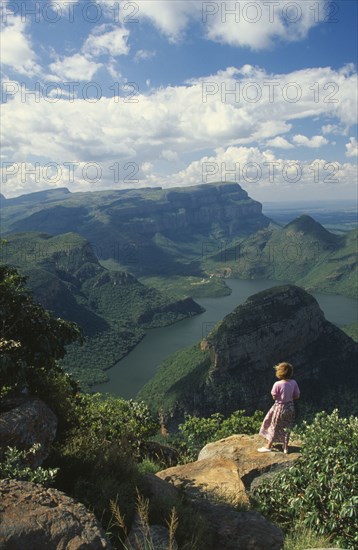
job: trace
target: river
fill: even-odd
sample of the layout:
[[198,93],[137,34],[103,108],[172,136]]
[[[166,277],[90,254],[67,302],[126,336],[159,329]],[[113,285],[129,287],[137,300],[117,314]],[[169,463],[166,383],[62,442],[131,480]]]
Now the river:
[[[252,295],[262,290],[284,284],[282,281],[252,280],[229,279],[225,281],[232,291],[231,295],[217,298],[204,298],[195,300],[207,310],[201,314],[166,327],[148,330],[144,338],[129,355],[124,358],[107,372],[111,381],[93,388],[97,391],[123,397],[127,399],[134,398],[138,392],[155,373],[157,368],[165,358],[177,350],[192,345],[206,336],[217,322]],[[357,321],[357,300],[335,295],[312,293],[318,302],[325,315],[326,319],[339,326]]]

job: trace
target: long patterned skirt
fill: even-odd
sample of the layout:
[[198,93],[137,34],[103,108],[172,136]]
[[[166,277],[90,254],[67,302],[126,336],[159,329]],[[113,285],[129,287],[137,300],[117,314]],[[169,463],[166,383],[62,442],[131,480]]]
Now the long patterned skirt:
[[293,401],[284,404],[275,402],[267,414],[263,421],[259,434],[266,438],[270,442],[282,443],[287,445],[290,437],[290,431],[293,426],[295,418],[295,411]]

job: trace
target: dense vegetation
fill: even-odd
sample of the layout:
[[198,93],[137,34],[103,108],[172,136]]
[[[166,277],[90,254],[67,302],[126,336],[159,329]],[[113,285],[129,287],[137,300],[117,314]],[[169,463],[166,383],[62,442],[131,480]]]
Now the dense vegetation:
[[281,228],[271,228],[263,229],[248,237],[222,247],[215,253],[207,257],[204,264],[206,272],[217,273],[230,273],[230,276],[246,279],[269,279],[290,281],[310,291],[314,290],[324,292],[344,295],[350,297],[357,297],[357,261],[356,257],[358,232],[356,228],[343,235],[339,236],[328,231],[320,224],[308,216],[302,216]]
[[324,412],[318,414],[310,425],[305,424],[301,434],[303,443],[302,456],[296,464],[271,478],[256,489],[255,494],[259,508],[262,512],[287,529],[296,524],[313,529],[321,535],[329,536],[337,545],[354,550],[358,544],[358,464],[357,460],[358,438],[358,417],[341,418],[336,410],[329,415]]
[[67,354],[61,364],[81,385],[85,389],[94,384],[106,381],[107,377],[105,371],[126,355],[145,335],[145,328],[163,326],[201,312],[201,308],[191,300],[181,301],[167,296],[157,289],[147,287],[130,275],[120,271],[109,271],[100,265],[88,241],[75,233],[52,236],[41,233],[26,233],[10,236],[1,246],[2,257],[28,277],[28,285],[39,302],[58,316],[77,323],[83,330],[84,339],[81,348],[76,341],[67,347]]
[[8,388],[20,390],[27,386],[32,392],[42,383],[42,379],[58,369],[56,361],[65,355],[65,345],[80,338],[80,331],[77,326],[72,323],[56,318],[34,301],[25,287],[25,279],[15,269],[0,265],[0,291],[1,333],[0,346],[1,353],[0,376],[0,386],[5,393]]
[[244,410],[239,410],[232,413],[227,419],[221,413],[215,413],[207,418],[199,417],[188,415],[184,423],[179,425],[178,431],[174,436],[170,437],[169,442],[180,449],[184,461],[195,461],[201,449],[207,444],[235,434],[253,434],[258,433],[264,416],[261,411],[257,411],[251,416],[247,415]]
[[[137,487],[144,495],[149,490],[141,476],[139,465],[146,457],[142,455],[141,446],[142,442],[157,431],[158,425],[143,403],[81,393],[72,379],[60,369],[55,360],[63,355],[65,343],[80,336],[79,330],[71,323],[58,319],[33,301],[25,286],[25,280],[13,269],[2,266],[0,272],[0,309],[2,314],[2,335],[0,341],[0,376],[2,384],[2,397],[18,395],[23,386],[27,386],[31,394],[40,397],[55,413],[58,419],[58,433],[52,452],[44,465],[34,470],[29,465],[28,458],[36,448],[26,451],[0,446],[0,475],[7,477],[47,484],[52,483],[57,488],[78,499],[95,512],[112,539],[115,548],[120,548],[119,539],[123,537],[123,531],[113,522],[112,501],[125,513],[127,527],[129,527],[135,510]],[[176,536],[182,548],[187,550],[200,549],[198,539],[207,544],[205,524],[184,497],[179,497],[173,502],[160,500],[152,504],[149,512],[151,520],[164,524],[170,517],[170,510],[175,504],[180,522]],[[36,329],[36,337],[29,338],[27,332],[32,323]]]
[[355,341],[358,342],[358,322],[356,322],[342,327],[342,330]]
[[[0,266],[0,310],[2,314],[2,329],[0,341],[0,376],[3,396],[17,394],[25,385],[33,395],[39,396],[57,415],[59,423],[57,439],[50,455],[43,467],[32,471],[27,462],[28,452],[0,447],[0,475],[20,479],[28,479],[45,484],[54,483],[56,487],[75,497],[95,512],[112,539],[115,548],[121,548],[119,540],[124,537],[123,528],[113,518],[113,511],[118,509],[124,514],[126,527],[130,526],[135,510],[138,489],[145,495],[148,487],[142,473],[146,471],[146,458],[142,443],[156,436],[159,425],[144,403],[81,393],[77,385],[58,365],[58,360],[64,355],[66,344],[82,337],[74,324],[56,317],[35,302],[25,287],[25,280],[15,269]],[[303,441],[302,458],[293,466],[262,484],[256,491],[257,506],[266,515],[271,517],[289,531],[294,523],[294,549],[304,548],[297,539],[297,531],[304,531],[313,546],[330,536],[330,542],[353,550],[357,545],[357,467],[358,429],[357,418],[341,418],[336,411],[331,414],[321,413],[299,431]],[[207,442],[236,433],[256,433],[263,416],[258,412],[249,418],[240,410],[226,418],[219,413],[207,418],[188,417],[171,440],[177,447],[184,461],[195,457],[198,450]],[[199,550],[212,548],[206,524],[184,495],[173,499],[161,499],[151,502],[148,512],[150,522],[164,524],[172,518],[171,509],[175,507],[178,519],[176,535],[181,550]],[[200,383],[208,367],[208,355],[195,347],[176,358],[176,367],[192,385]],[[162,370],[163,384],[169,385],[168,373]],[[177,399],[174,382],[169,404]],[[200,354],[200,369],[193,368],[192,357],[196,366]]]

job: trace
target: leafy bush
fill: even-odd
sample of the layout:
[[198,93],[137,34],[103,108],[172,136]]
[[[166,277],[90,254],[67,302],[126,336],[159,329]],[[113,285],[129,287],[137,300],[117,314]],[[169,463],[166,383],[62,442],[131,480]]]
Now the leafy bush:
[[138,469],[139,473],[143,475],[148,473],[153,474],[157,473],[158,472],[163,469],[163,465],[158,462],[156,462],[148,458],[144,458],[138,465]]
[[256,490],[254,494],[262,513],[269,516],[286,528],[295,523],[313,530],[320,535],[331,536],[336,544],[353,550],[358,544],[358,465],[357,459],[358,437],[358,417],[341,418],[336,410],[330,415],[325,412],[318,413],[312,423],[304,425],[302,455],[294,466],[276,474],[273,478],[262,483]]
[[158,423],[153,420],[147,406],[142,402],[137,402],[133,400],[127,400],[110,396],[103,398],[102,394],[97,393],[92,395],[86,394],[82,394],[78,396],[77,427],[73,433],[73,437],[83,441],[84,447],[92,449],[99,447],[106,442],[121,441],[123,445],[127,444],[131,449],[131,453],[138,454],[140,444],[143,439],[155,433],[159,427]]
[[54,468],[45,469],[40,466],[36,468],[31,468],[29,465],[29,460],[32,454],[35,454],[41,445],[35,443],[28,451],[20,450],[15,447],[7,447],[4,453],[3,459],[0,462],[0,479],[14,479],[22,481],[28,481],[45,485],[49,485],[54,482],[58,469]]
[[199,452],[207,443],[214,441],[236,434],[253,434],[258,432],[264,416],[262,412],[257,411],[251,416],[246,415],[244,410],[238,410],[225,419],[224,415],[217,413],[212,414],[209,418],[201,418],[188,415],[185,422],[179,426],[179,435],[176,441],[179,445],[186,456],[186,460],[196,460]]
[[155,432],[158,428],[157,424],[153,421],[146,406],[142,403],[111,397],[104,398],[99,394],[76,394],[75,425],[67,434],[65,439],[55,445],[50,461],[60,467],[58,478],[57,487],[80,501],[95,512],[105,525],[110,521],[110,500],[116,499],[129,518],[133,515],[135,503],[134,495],[139,476],[135,460],[139,457],[139,447],[144,438]]
[[81,339],[80,329],[73,323],[55,317],[41,306],[33,301],[31,295],[25,287],[26,278],[19,275],[16,269],[14,269],[0,264],[0,311],[2,322],[1,327],[0,350],[0,386],[6,386],[10,389],[20,389],[24,386],[28,386],[31,392],[37,385],[44,372],[48,372],[56,368],[56,361],[64,356],[66,344]]

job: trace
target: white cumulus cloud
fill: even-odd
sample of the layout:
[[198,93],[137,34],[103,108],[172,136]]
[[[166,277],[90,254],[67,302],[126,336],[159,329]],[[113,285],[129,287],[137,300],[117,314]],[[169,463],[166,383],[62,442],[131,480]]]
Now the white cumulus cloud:
[[353,137],[350,137],[350,142],[345,145],[346,149],[346,156],[349,157],[358,157],[358,144],[357,140]]
[[118,56],[123,55],[127,55],[129,51],[128,40],[129,34],[129,30],[123,27],[118,26],[116,27],[105,25],[101,25],[95,29],[87,38],[82,48],[83,53],[94,56],[105,55]]
[[322,136],[317,135],[312,137],[313,138],[307,138],[309,137],[299,134],[295,135],[294,135],[292,139],[297,146],[302,146],[312,148],[318,148],[323,146],[327,144],[328,140]]
[[[311,147],[320,147],[329,141],[323,136],[306,137],[294,130],[298,120],[310,118],[340,125],[354,124],[356,115],[353,90],[356,76],[345,70],[334,70],[330,68],[314,68],[283,74],[271,74],[259,68],[245,65],[242,69],[231,67],[226,70],[181,85],[164,87],[137,92],[134,102],[125,101],[129,96],[114,99],[113,94],[88,101],[80,85],[75,98],[71,102],[66,94],[51,101],[43,98],[37,103],[31,95],[23,101],[20,93],[14,94],[11,100],[3,105],[2,136],[3,153],[7,161],[17,163],[23,162],[39,151],[46,162],[100,163],[103,176],[97,187],[124,185],[124,178],[113,179],[113,166],[117,166],[125,174],[127,163],[135,163],[148,182],[160,184],[161,178],[169,185],[172,173],[177,178],[176,183],[195,182],[203,155],[212,156],[210,152],[218,150],[240,152],[244,157],[250,150],[253,160],[258,154],[280,161],[267,149],[280,145],[282,155],[286,149],[295,161],[294,149],[286,147],[289,142],[296,147],[306,146],[308,155]],[[315,81],[322,87],[333,80],[339,84],[340,103],[316,102],[310,88]],[[296,81],[302,93],[298,101],[290,102],[285,95],[285,85]],[[142,167],[153,165],[153,179]],[[293,133],[295,140],[284,138],[287,132]],[[90,81],[90,73],[97,68],[92,66],[86,76]],[[274,89],[266,83],[275,83],[273,97],[270,93]],[[161,174],[161,170],[171,171],[171,175]],[[68,181],[67,186],[74,187],[77,183]],[[252,102],[254,92],[260,95]],[[344,146],[338,153],[344,156]],[[76,82],[81,68],[77,68]],[[186,173],[180,178],[181,169]],[[43,181],[44,188],[50,184]]]
[[201,27],[203,34],[207,39],[235,46],[244,46],[257,50],[269,47],[276,41],[284,41],[289,42],[304,39],[312,27],[318,24],[320,19],[318,14],[323,12],[323,7],[326,0],[317,0],[314,7],[306,0],[297,0],[293,2],[268,2],[264,0],[258,0],[254,2],[250,0],[217,2],[200,2],[196,0],[137,0],[140,16],[148,19],[164,34],[172,41],[180,40],[189,26],[195,24]]
[[38,64],[36,55],[30,37],[27,32],[28,26],[27,22],[20,17],[11,16],[7,17],[7,21],[1,25],[0,33],[1,55],[1,61],[2,65],[11,69],[23,75],[30,76],[41,74],[41,68]]
[[284,138],[280,136],[278,136],[273,139],[267,141],[266,145],[272,147],[284,149],[291,149],[295,147]]
[[50,69],[58,79],[64,80],[68,79],[76,81],[86,81],[91,80],[97,71],[102,65],[89,59],[84,55],[78,53],[67,57],[63,57],[50,64]]

